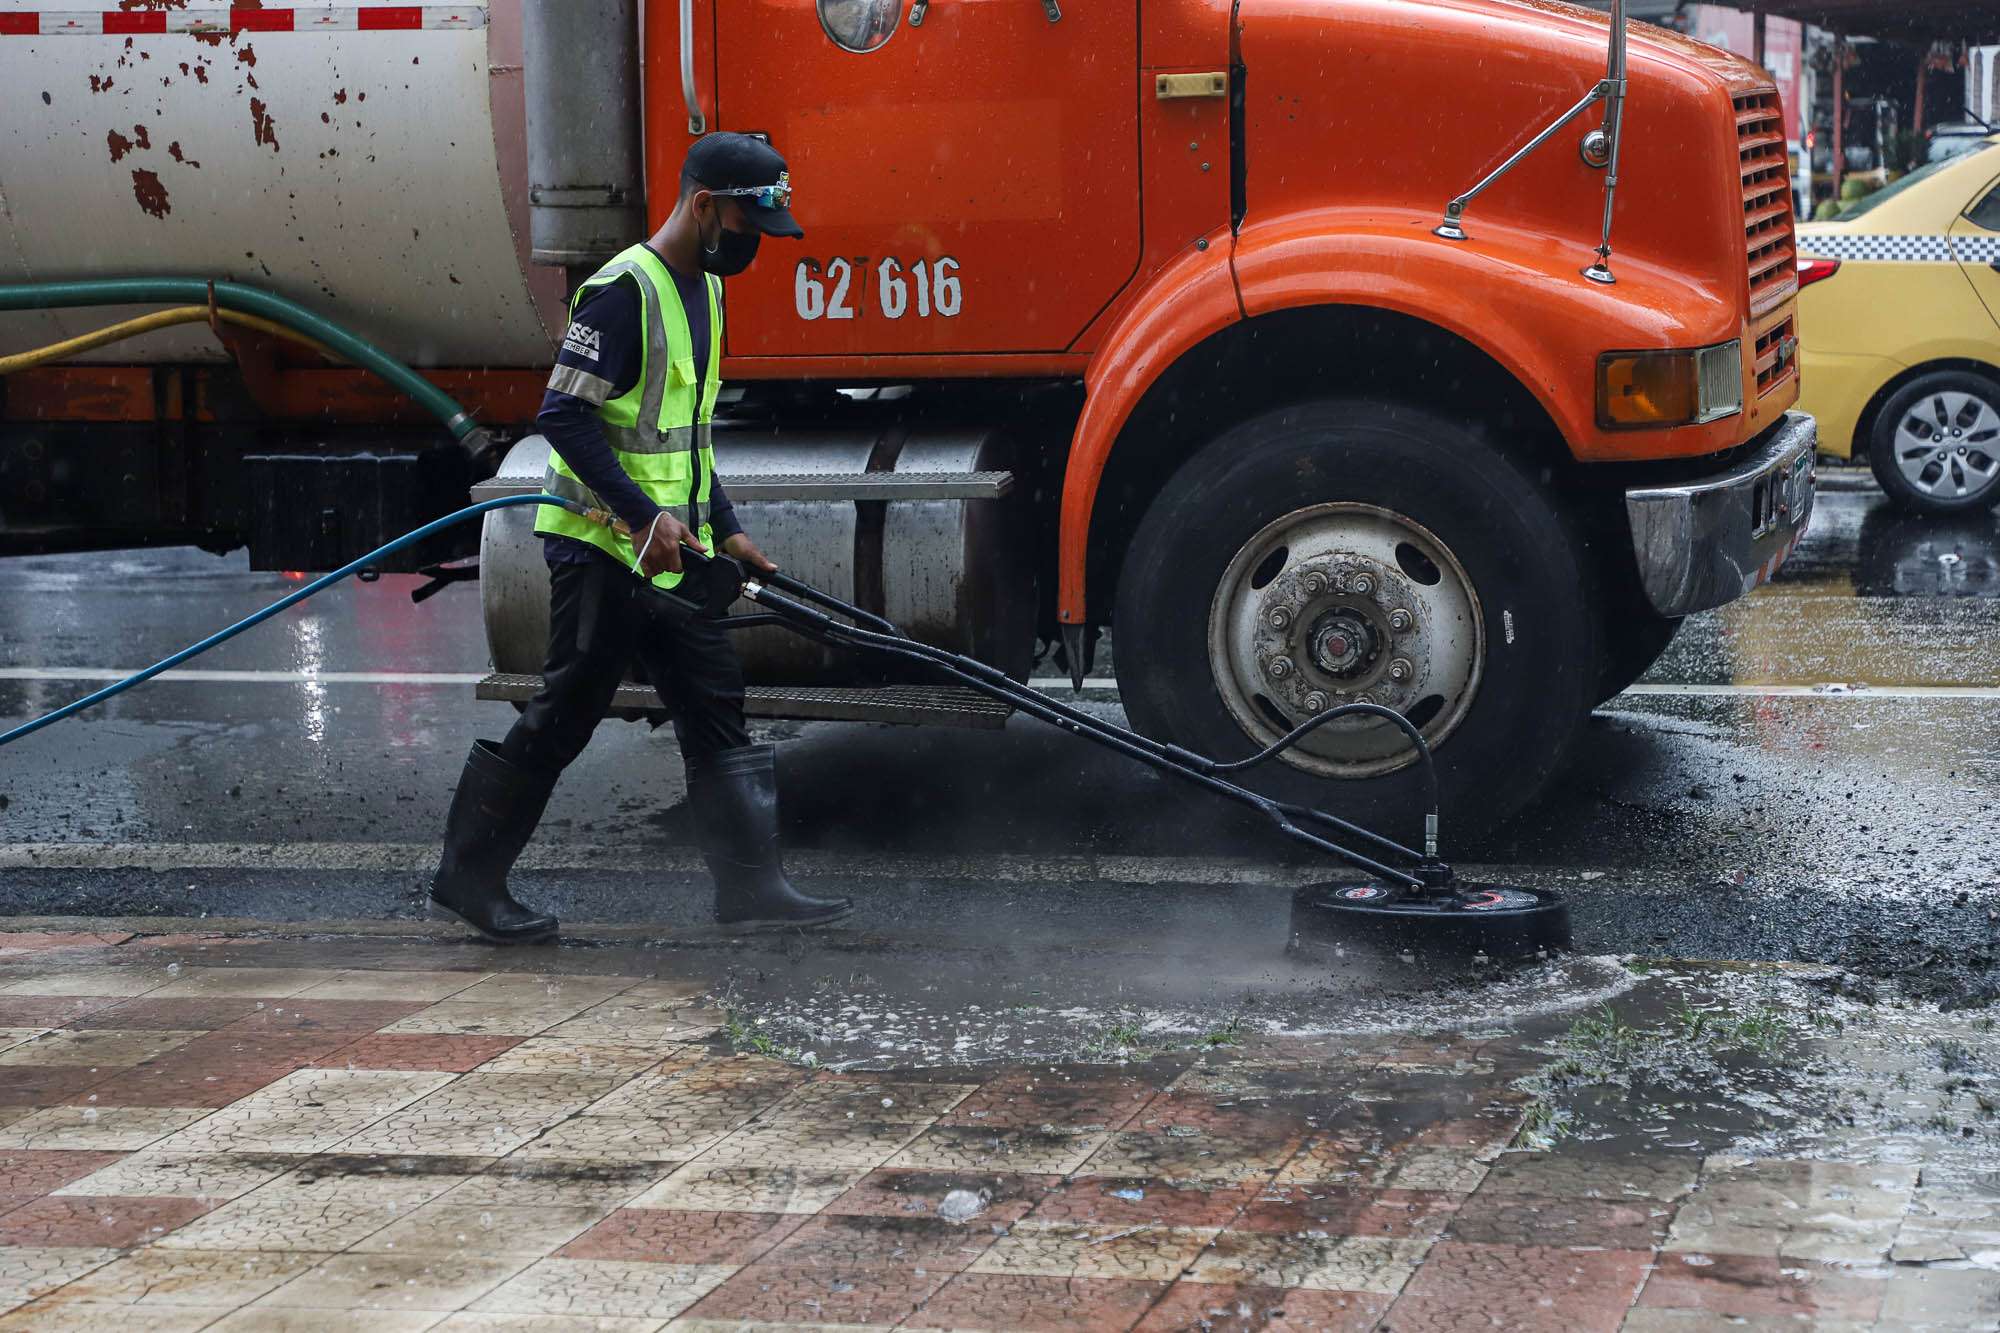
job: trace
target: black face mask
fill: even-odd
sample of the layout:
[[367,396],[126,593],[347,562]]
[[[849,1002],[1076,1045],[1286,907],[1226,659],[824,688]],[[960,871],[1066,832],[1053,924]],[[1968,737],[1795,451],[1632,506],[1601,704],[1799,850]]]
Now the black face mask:
[[718,215],[717,224],[717,239],[712,246],[704,236],[699,263],[705,271],[723,277],[733,276],[744,271],[756,257],[761,239],[761,231],[736,232],[722,226]]

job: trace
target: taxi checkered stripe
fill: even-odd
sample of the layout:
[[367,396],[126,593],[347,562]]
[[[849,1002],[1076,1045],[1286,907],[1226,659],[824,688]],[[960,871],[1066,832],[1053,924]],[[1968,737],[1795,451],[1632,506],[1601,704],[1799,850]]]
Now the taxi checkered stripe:
[[1990,263],[2000,259],[2000,235],[1989,237],[1947,237],[1943,235],[1871,234],[1810,234],[1799,238],[1799,249],[1807,254],[1846,260],[1887,262]]

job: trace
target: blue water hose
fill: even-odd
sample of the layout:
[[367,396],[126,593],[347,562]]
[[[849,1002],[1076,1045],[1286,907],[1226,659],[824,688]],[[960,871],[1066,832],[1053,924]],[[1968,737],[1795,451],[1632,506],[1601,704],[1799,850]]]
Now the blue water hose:
[[427,523],[336,570],[322,576],[234,624],[150,666],[48,714],[0,734],[0,748],[113,697],[207,651],[378,562],[445,529],[503,507],[530,504],[551,504],[588,518],[593,512],[579,502],[547,494],[506,496],[477,503]]

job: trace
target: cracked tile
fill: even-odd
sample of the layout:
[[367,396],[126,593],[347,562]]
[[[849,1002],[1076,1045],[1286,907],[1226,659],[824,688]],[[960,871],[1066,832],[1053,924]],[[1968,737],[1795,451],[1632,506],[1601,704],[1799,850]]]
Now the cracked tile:
[[1374,1329],[1393,1298],[1376,1293],[1185,1282],[1176,1283],[1136,1326],[1137,1333],[1176,1333],[1198,1329],[1205,1333],[1285,1333],[1289,1330],[1310,1330],[1314,1333],[1362,1333]]
[[1063,1223],[1039,1225],[1031,1218],[999,1237],[970,1268],[979,1273],[1006,1273],[1052,1277],[1089,1277],[1168,1282],[1177,1278],[1217,1234],[1216,1228],[1166,1227],[1147,1224],[1125,1227]]
[[884,1164],[918,1134],[918,1127],[909,1124],[845,1119],[837,1122],[785,1123],[756,1122],[727,1136],[704,1154],[700,1161],[717,1167],[782,1165],[804,1169],[865,1171]]
[[[350,1311],[287,1309],[259,1306],[235,1312],[209,1328],[220,1333],[351,1333],[355,1326],[355,1317]],[[396,1311],[372,1310],[365,1321],[372,1333],[418,1333],[433,1326],[445,1316],[439,1312]]]
[[557,1258],[651,1261],[694,1264],[744,1265],[760,1258],[801,1224],[796,1214],[674,1210],[635,1207],[619,1209],[564,1246]]
[[57,1190],[55,1196],[82,1195],[199,1198],[227,1202],[301,1165],[308,1159],[303,1154],[182,1154],[149,1149],[121,1157]]
[[119,1250],[107,1247],[54,1247],[9,1245],[0,1247],[0,1308],[8,1308],[50,1293],[116,1258]]
[[1473,1193],[1486,1178],[1489,1168],[1478,1152],[1464,1148],[1439,1148],[1413,1151],[1399,1154],[1378,1165],[1373,1171],[1372,1184],[1402,1189],[1434,1191],[1464,1195]]
[[408,1034],[374,1034],[341,1048],[332,1058],[349,1069],[431,1070],[461,1073],[491,1066],[491,1062],[517,1045],[520,1038],[453,1034]]
[[257,1001],[253,998],[220,997],[191,999],[161,999],[142,997],[125,999],[71,1021],[67,1026],[81,1030],[104,1028],[127,1030],[157,1029],[214,1031],[255,1012]]
[[725,1266],[568,1259],[543,1259],[473,1303],[476,1311],[495,1313],[606,1315],[670,1318],[681,1313],[724,1282],[734,1270]]
[[61,1106],[38,1111],[0,1127],[0,1149],[72,1149],[106,1151],[132,1151],[144,1148],[214,1113],[210,1107],[183,1107]]
[[1496,1157],[1480,1189],[1481,1194],[1514,1193],[1546,1198],[1643,1199],[1669,1203],[1682,1199],[1693,1189],[1701,1168],[1700,1158],[1685,1154],[1655,1153],[1597,1153],[1584,1146],[1565,1146],[1561,1153],[1509,1152]]
[[1069,1329],[1128,1328],[1166,1291],[1166,1283],[1092,1278],[1069,1278],[972,1272],[956,1275],[901,1327],[912,1330],[954,1330],[974,1328],[1001,1328],[1027,1333],[1068,1333]]
[[[340,1170],[341,1159],[320,1159],[225,1205],[160,1240],[156,1247],[201,1250],[284,1251],[294,1249],[302,1238],[325,1250],[343,1250],[364,1240],[460,1183],[465,1172],[434,1171],[406,1160],[356,1159],[359,1170]],[[427,1164],[447,1159],[417,1159]]]
[[161,966],[126,967],[74,967],[54,969],[39,975],[0,982],[0,997],[133,997],[157,991],[176,979]]
[[[0,1333],[12,1333],[16,1330],[34,1330],[38,1333],[129,1333],[134,1321],[134,1311],[128,1305],[69,1300],[64,1289],[0,1317]],[[148,1308],[144,1320],[145,1333],[191,1333],[209,1327],[214,1321],[230,1313],[229,1307],[174,1308],[156,1305]]]
[[1248,1182],[1268,1178],[1294,1155],[1298,1139],[1249,1138],[1205,1132],[1191,1126],[1192,1133],[1123,1131],[1114,1135],[1081,1168],[1091,1174]]
[[1432,1247],[1428,1240],[1338,1236],[1314,1232],[1280,1233],[1229,1230],[1218,1234],[1213,1245],[1195,1261],[1188,1278],[1197,1282],[1368,1292],[1392,1295],[1400,1291]]
[[1065,1175],[1080,1169],[1108,1140],[1109,1132],[1092,1132],[1055,1126],[1021,1127],[935,1124],[926,1129],[886,1163],[891,1167],[975,1172],[986,1171]]
[[266,999],[271,1000],[289,998],[303,991],[336,979],[341,973],[338,969],[197,967],[186,967],[175,977],[165,977],[163,968],[158,972],[165,984],[145,992],[151,1000],[226,997]]
[[723,1123],[739,1126],[780,1103],[806,1076],[776,1062],[703,1061],[698,1063],[676,1060],[671,1067],[643,1074],[612,1091],[586,1109],[585,1116],[638,1117]]
[[488,1073],[569,1073],[618,1077],[666,1073],[691,1067],[704,1057],[700,1047],[640,1042],[583,1041],[560,1038],[529,1038],[489,1059],[478,1071]]
[[893,1123],[927,1124],[952,1109],[978,1086],[966,1083],[925,1083],[831,1077],[804,1083],[767,1113],[771,1119],[823,1120],[843,1120],[848,1118]]
[[1030,1220],[1037,1225],[1071,1224],[1092,1225],[1113,1229],[1141,1224],[1218,1228],[1231,1224],[1255,1195],[1255,1186],[1188,1180],[1172,1181],[1147,1177],[1081,1176],[1060,1183],[1036,1204]]
[[926,1300],[948,1280],[948,1275],[901,1268],[865,1268],[848,1272],[760,1263],[737,1271],[690,1311],[702,1319],[729,1318],[741,1321],[791,1324],[796,1321],[836,1325],[892,1325],[924,1307]]
[[[384,1254],[368,1253],[335,1255],[261,1299],[255,1307],[258,1311],[297,1308],[345,1311],[356,1322],[372,1322],[374,1312],[428,1311],[446,1314],[470,1304],[528,1265],[524,1258]],[[366,1321],[359,1317],[364,1310],[371,1318]]]
[[547,1129],[602,1097],[615,1084],[615,1078],[572,1074],[513,1074],[471,1073],[458,1078],[367,1127],[341,1146],[344,1152],[502,1156],[527,1143]]
[[96,1270],[65,1289],[64,1295],[82,1301],[148,1306],[239,1307],[257,1299],[328,1257],[324,1254],[291,1252],[247,1253],[228,1251],[202,1252],[151,1247],[139,1250]]
[[326,1151],[377,1121],[451,1081],[453,1075],[431,1071],[388,1071],[329,1069],[304,1069],[293,1072],[162,1143],[161,1150],[181,1153],[212,1152],[314,1153]]
[[1242,1215],[1230,1225],[1237,1231],[1320,1232],[1338,1236],[1367,1236],[1427,1240],[1438,1239],[1464,1204],[1464,1196],[1431,1191],[1275,1184],[1255,1192]]
[[1773,1318],[1808,1321],[1817,1326],[1823,1319],[1872,1323],[1882,1308],[1885,1283],[1873,1275],[1850,1275],[1824,1265],[1786,1262],[1775,1258],[1728,1254],[1661,1254],[1636,1302],[1641,1308],[1697,1311],[1718,1319]]
[[382,1029],[387,1034],[445,1034],[534,1037],[576,1015],[585,1006],[577,1000],[551,998],[539,1003],[524,1002],[507,1004],[453,998],[434,1003]]
[[471,1176],[453,1190],[450,1202],[455,1205],[496,1205],[506,1207],[592,1207],[606,1213],[640,1194],[667,1177],[668,1167],[597,1159],[526,1160],[518,1152],[484,1172]]
[[[443,1333],[655,1333],[666,1326],[664,1319],[643,1317],[587,1316],[479,1313],[462,1311],[449,1316],[433,1327]],[[729,1333],[752,1333],[731,1322],[728,1326]],[[690,1328],[688,1321],[682,1320],[673,1324],[676,1330]],[[806,1333],[795,1329],[787,1333]]]
[[109,1152],[32,1150],[0,1151],[0,1195],[18,1195],[37,1196],[57,1190],[121,1160],[122,1154]]
[[1018,1070],[988,1081],[941,1117],[941,1123],[992,1129],[1051,1126],[1092,1131],[1123,1129],[1158,1092],[1155,1085],[1138,1076],[1067,1076],[1042,1070]]
[[699,1120],[629,1117],[580,1116],[553,1126],[515,1151],[515,1158],[528,1159],[589,1157],[607,1160],[677,1164],[693,1160],[723,1140],[738,1127],[734,1122],[704,1122]]
[[716,1165],[704,1160],[688,1163],[634,1200],[630,1206],[706,1211],[817,1213],[868,1173],[863,1169],[845,1170],[802,1169],[788,1166],[742,1167]]
[[518,1206],[456,1202],[457,1190],[419,1207],[406,1216],[350,1247],[353,1253],[403,1253],[427,1255],[476,1255],[533,1259],[545,1257],[586,1232],[604,1217],[604,1209],[591,1206]]
[[31,1026],[27,1027],[0,1027],[0,1053],[6,1052],[49,1031],[46,1026]]
[[85,1066],[109,1070],[133,1065],[164,1055],[203,1034],[196,1031],[153,1030],[127,1031],[110,1029],[90,1031],[58,1030],[0,1051],[0,1066]]
[[486,980],[491,974],[478,971],[422,971],[357,970],[350,971],[299,992],[296,998],[303,1000],[326,999],[407,1001],[434,1002],[452,996]]
[[759,1261],[767,1265],[845,1272],[862,1268],[895,1267],[949,1273],[963,1270],[981,1257],[996,1238],[992,1225],[954,1225],[934,1218],[837,1215],[819,1215],[798,1226]]
[[1613,1249],[1648,1250],[1665,1242],[1673,1211],[1672,1206],[1643,1198],[1623,1200],[1540,1198],[1523,1194],[1491,1194],[1483,1189],[1461,1203],[1450,1222],[1450,1238],[1457,1241],[1507,1245],[1572,1247],[1597,1246]]
[[471,987],[456,992],[452,998],[466,1002],[497,1005],[540,1004],[555,1001],[575,1004],[577,1012],[632,989],[638,983],[628,977],[520,972],[490,975]]
[[154,1240],[209,1210],[210,1205],[186,1198],[131,1198],[73,1195],[45,1197],[0,1216],[0,1246],[125,1248]]
[[889,1217],[932,1216],[950,1192],[964,1191],[985,1196],[985,1208],[978,1216],[978,1225],[1007,1224],[1016,1221],[1041,1204],[1062,1181],[1059,1176],[1010,1173],[932,1171],[898,1168],[880,1168],[865,1175],[852,1188],[827,1205],[823,1212],[834,1215]]
[[1671,1252],[1723,1253],[1826,1262],[1876,1262],[1885,1258],[1915,1187],[1918,1169],[1912,1166],[1853,1165],[1800,1161],[1749,1161],[1713,1157],[1704,1167],[1700,1186],[1681,1203],[1665,1248]]
[[1642,1251],[1573,1250],[1542,1247],[1474,1245],[1448,1241],[1437,1244],[1383,1320],[1401,1333],[1465,1329],[1472,1314],[1480,1327],[1580,1330],[1617,1330],[1646,1275],[1649,1255]]
[[692,1008],[674,1001],[635,1002],[621,995],[605,1000],[550,1029],[550,1035],[563,1039],[629,1041],[636,1037],[660,1041],[696,1041],[710,1036],[721,1029],[723,1018],[713,1010]]

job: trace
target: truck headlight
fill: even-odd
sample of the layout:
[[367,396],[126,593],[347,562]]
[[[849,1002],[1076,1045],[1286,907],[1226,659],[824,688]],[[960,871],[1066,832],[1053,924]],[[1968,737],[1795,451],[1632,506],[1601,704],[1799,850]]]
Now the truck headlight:
[[1597,363],[1597,422],[1602,429],[1656,428],[1706,423],[1741,411],[1743,401],[1740,339],[1703,348],[1603,353]]

